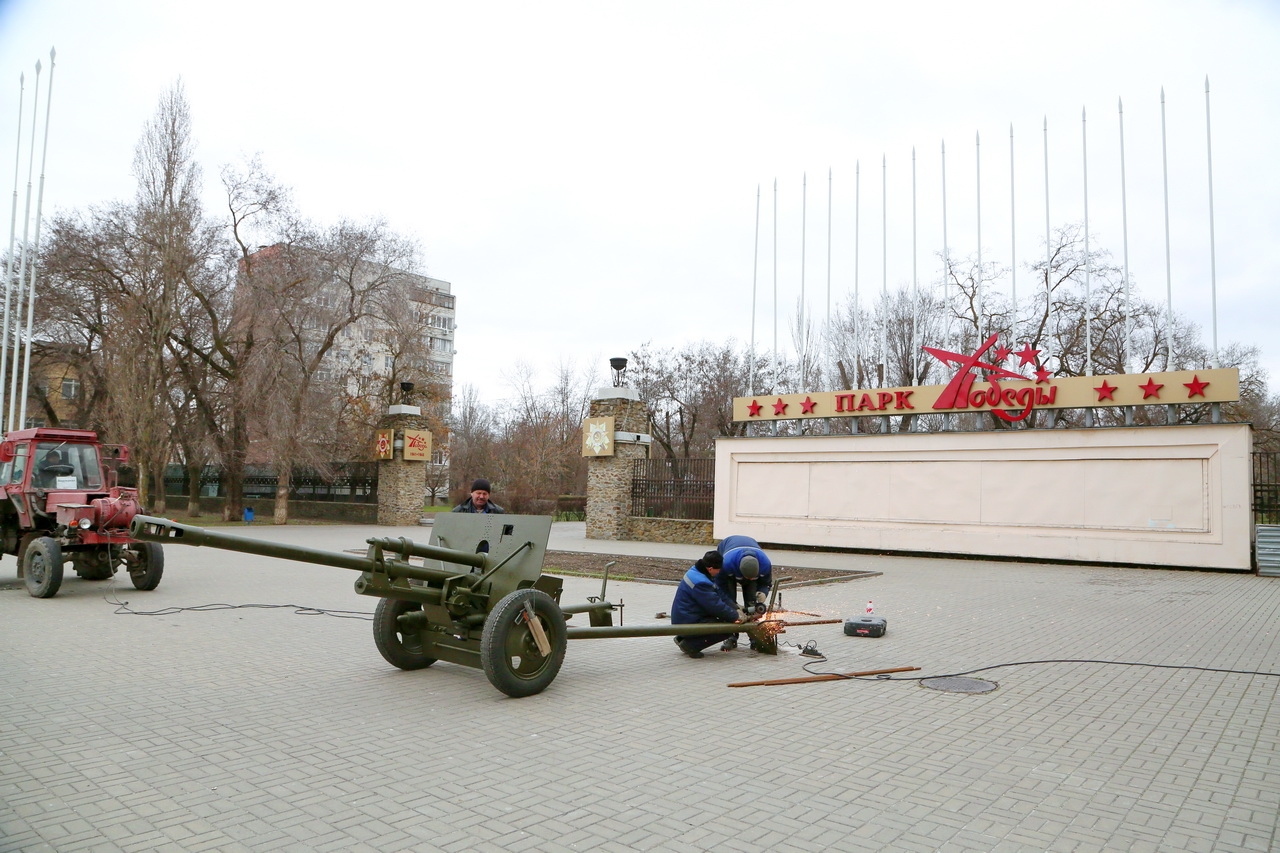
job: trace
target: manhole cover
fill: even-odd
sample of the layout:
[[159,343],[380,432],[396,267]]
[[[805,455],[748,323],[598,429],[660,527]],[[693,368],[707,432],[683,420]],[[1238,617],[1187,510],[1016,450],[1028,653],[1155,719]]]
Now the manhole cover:
[[997,683],[981,679],[964,677],[939,677],[920,680],[921,686],[940,691],[960,693],[984,693],[993,691],[998,687]]

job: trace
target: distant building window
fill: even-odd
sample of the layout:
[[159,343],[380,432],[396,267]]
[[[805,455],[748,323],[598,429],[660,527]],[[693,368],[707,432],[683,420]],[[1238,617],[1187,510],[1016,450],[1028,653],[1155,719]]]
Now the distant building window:
[[393,370],[394,361],[392,356],[386,355],[388,356],[384,356],[384,370],[389,373]]
[[64,378],[61,383],[61,394],[63,399],[68,400],[73,400],[79,398],[80,394],[80,383],[78,379],[70,378]]

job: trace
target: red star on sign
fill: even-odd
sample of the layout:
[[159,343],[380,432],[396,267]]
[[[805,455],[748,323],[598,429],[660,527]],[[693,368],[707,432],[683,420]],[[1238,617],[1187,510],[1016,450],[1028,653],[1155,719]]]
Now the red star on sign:
[[1117,388],[1109,385],[1105,378],[1102,386],[1094,388],[1098,395],[1098,401],[1106,400],[1110,400],[1114,401],[1113,393]]
[[754,398],[748,406],[749,416],[754,417],[758,416],[762,407]]
[[1159,399],[1159,392],[1163,385],[1154,382],[1154,379],[1149,377],[1148,382],[1139,386],[1143,391],[1143,400],[1153,397]]
[[775,415],[784,415],[788,404],[786,403],[779,397],[777,401],[773,405]]
[[1204,389],[1208,387],[1210,383],[1199,380],[1197,375],[1193,375],[1193,380],[1189,383],[1183,383],[1189,390],[1188,399],[1197,396],[1204,397]]
[[1051,371],[1045,368],[1040,368],[1035,371],[1036,379],[1036,384],[1040,384],[1042,382],[1048,382],[1051,377]]
[[806,396],[806,399],[801,403],[802,409],[802,414],[809,413],[813,413],[816,402],[811,400],[809,396]]
[[994,360],[996,364],[1000,364],[1009,358],[1012,352],[1008,347],[1000,346],[997,349],[994,355]]
[[1041,350],[1031,348],[1030,343],[1025,343],[1023,349],[1014,353],[1019,357],[1020,361],[1019,367],[1034,363]]

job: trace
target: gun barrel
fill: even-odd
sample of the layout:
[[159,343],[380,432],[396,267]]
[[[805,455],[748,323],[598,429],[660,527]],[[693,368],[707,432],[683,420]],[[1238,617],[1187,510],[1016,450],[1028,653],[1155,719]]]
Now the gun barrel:
[[131,523],[131,535],[138,540],[209,547],[360,571],[376,571],[378,567],[375,561],[367,557],[300,546],[269,542],[218,532],[157,517],[136,515]]
[[489,560],[484,553],[474,553],[414,542],[405,538],[375,537],[366,540],[368,544],[379,547],[388,552],[437,560],[442,562],[468,566],[483,569],[489,568]]

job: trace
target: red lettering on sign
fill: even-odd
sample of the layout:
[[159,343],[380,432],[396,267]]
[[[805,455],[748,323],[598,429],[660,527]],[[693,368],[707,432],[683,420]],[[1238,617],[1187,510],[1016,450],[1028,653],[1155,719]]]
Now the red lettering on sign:
[[859,402],[857,409],[859,411],[866,409],[876,410],[876,407],[869,393],[863,393]]
[[879,392],[878,395],[879,404],[876,408],[883,411],[889,403],[893,401],[894,397],[893,393],[889,392]]
[[1051,386],[1046,390],[1038,387],[1034,389],[1036,393],[1035,404],[1040,406],[1053,404],[1055,402],[1057,386]]
[[847,411],[851,412],[855,410],[855,395],[851,394],[835,394],[836,404],[836,412],[843,412]]
[[914,408],[909,399],[913,392],[911,391],[896,391],[895,409],[914,409]]

